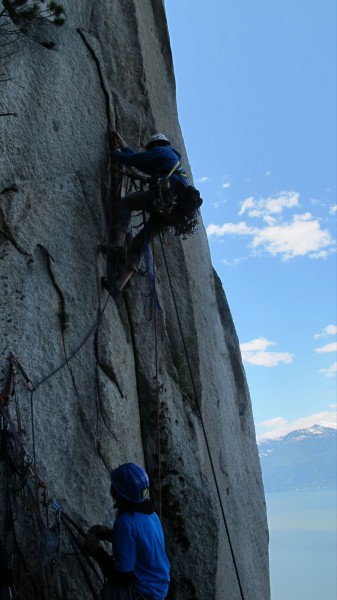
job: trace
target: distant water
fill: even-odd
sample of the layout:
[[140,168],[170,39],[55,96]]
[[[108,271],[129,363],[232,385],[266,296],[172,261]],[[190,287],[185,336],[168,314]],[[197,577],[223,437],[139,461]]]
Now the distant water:
[[271,600],[337,600],[337,537],[336,533],[337,523],[336,490],[317,491],[285,492],[266,494],[267,511],[270,537],[270,547]]

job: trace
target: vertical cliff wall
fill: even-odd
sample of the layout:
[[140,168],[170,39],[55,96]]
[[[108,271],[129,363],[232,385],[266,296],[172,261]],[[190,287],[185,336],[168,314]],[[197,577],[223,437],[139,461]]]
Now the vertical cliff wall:
[[[110,171],[107,130],[115,127],[134,148],[155,131],[163,131],[182,153],[184,165],[188,164],[177,116],[174,74],[164,7],[161,0],[69,0],[63,3],[67,16],[66,24],[58,28],[47,22],[39,22],[17,40],[6,59],[4,46],[0,46],[6,75],[1,82],[1,112],[17,115],[0,117],[0,204],[1,392],[11,391],[7,410],[50,495],[86,531],[93,523],[113,523],[113,512],[109,494],[109,469],[127,460],[145,465],[152,480],[152,496],[158,506],[161,495],[162,518],[173,575],[169,597],[187,600],[269,600],[268,537],[264,497],[250,401],[235,330],[222,286],[212,267],[206,235],[202,223],[197,233],[185,241],[170,234],[162,248],[158,239],[154,246],[157,292],[162,311],[150,321],[144,317],[144,295],[148,294],[147,274],[135,274],[121,299],[115,302],[101,289],[100,280],[105,273],[105,258],[96,250],[106,232]],[[21,569],[22,598],[39,598],[39,582],[33,557],[39,535],[32,525],[29,489],[2,454],[0,482],[1,497],[0,539],[13,543],[13,523],[8,525],[8,499],[15,496],[14,519],[15,540],[25,556],[27,570]],[[64,533],[60,570],[69,598],[92,598]],[[16,357],[36,389],[29,385],[17,366],[13,382],[8,382],[10,352]],[[2,428],[11,429],[3,417]],[[187,366],[190,361],[193,383]]]

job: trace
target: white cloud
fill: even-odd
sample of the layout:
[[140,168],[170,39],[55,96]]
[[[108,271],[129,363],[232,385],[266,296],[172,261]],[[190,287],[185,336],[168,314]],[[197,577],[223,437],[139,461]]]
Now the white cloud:
[[231,186],[230,182],[225,182],[222,184],[222,188],[225,189],[231,188],[229,187]]
[[331,245],[333,241],[328,230],[321,230],[319,221],[313,219],[311,213],[306,213],[301,215],[295,215],[291,223],[278,225],[273,225],[260,230],[253,238],[252,243],[253,248],[257,248],[261,246],[272,255],[282,255],[283,260],[288,260],[297,256],[301,256],[310,255],[314,252]]
[[[337,342],[331,342],[329,343],[314,349],[318,353],[323,354],[337,351]],[[337,361],[330,366],[331,367],[320,369],[318,372],[323,374],[325,377],[330,378],[334,377],[337,372]],[[334,325],[328,325],[322,332],[314,336],[315,339],[323,337],[327,337],[329,335],[335,335],[337,332],[337,327]]]
[[310,254],[310,258],[312,259],[316,259],[327,258],[327,256],[331,254],[336,252],[336,250],[335,248],[331,248],[327,250],[322,250],[318,252],[314,252]]
[[257,351],[262,351],[269,347],[270,345],[274,345],[274,342],[272,342],[262,337],[260,337],[248,342],[241,344],[241,350],[248,351],[246,352]]
[[245,257],[240,257],[236,258],[232,259],[234,260],[224,259],[223,259],[222,263],[226,266],[235,268],[245,260],[247,260],[247,258]]
[[275,344],[265,338],[260,337],[249,342],[240,344],[240,346],[243,362],[249,364],[257,366],[270,367],[278,366],[281,362],[288,364],[292,363],[294,357],[295,356],[287,352],[279,353],[281,352],[273,352],[266,349]]
[[240,217],[245,212],[250,209],[254,207],[254,199],[253,197],[249,197],[241,203],[241,208],[239,212]]
[[325,369],[320,369],[319,372],[320,373],[324,374],[326,377],[331,378],[337,373],[337,362],[334,362],[329,368]]
[[289,422],[283,417],[276,417],[271,419],[265,420],[257,424],[257,427],[271,428],[274,429],[286,426]]
[[208,177],[204,176],[200,178],[197,181],[197,183],[204,183],[208,181],[209,179]]
[[312,206],[315,206],[324,207],[325,205],[325,203],[319,199],[313,198],[311,198],[310,200],[310,204],[311,202]]
[[223,225],[211,224],[207,227],[207,235],[220,237],[226,235],[247,236],[251,238],[251,248],[253,252],[265,252],[275,256],[280,256],[281,260],[286,261],[299,256],[307,256],[312,259],[324,259],[331,253],[336,251],[336,243],[328,229],[322,229],[320,219],[316,218],[309,212],[294,215],[287,221],[283,219],[283,209],[293,209],[299,207],[300,193],[291,191],[283,191],[267,198],[256,199],[252,195],[240,203],[239,217],[245,215],[252,219],[261,219],[261,226],[254,226],[243,221],[236,223],[224,223]]
[[331,324],[324,328],[322,332],[314,335],[314,338],[317,339],[322,337],[326,337],[329,335],[333,335],[337,334],[337,326]]
[[333,342],[331,343],[330,343],[315,349],[316,352],[319,353],[323,353],[336,352],[337,350],[337,342]]
[[337,204],[333,206],[332,206],[329,211],[330,214],[333,215],[337,213]]
[[250,364],[255,366],[272,367],[278,366],[282,362],[289,364],[293,361],[293,355],[289,353],[278,353],[268,351],[270,352],[261,352],[249,353],[243,352],[242,358],[245,363]]
[[318,413],[296,419],[292,421],[289,421],[283,417],[278,417],[261,422],[255,426],[260,427],[267,428],[266,432],[257,436],[258,441],[262,439],[276,439],[289,433],[292,431],[300,429],[306,429],[315,425],[319,425],[328,427],[337,428],[337,416],[336,411],[323,411]]
[[[335,243],[328,230],[321,230],[319,219],[314,219],[310,213],[294,215],[292,221],[289,223],[276,224],[272,222],[264,228],[254,227],[248,225],[243,221],[236,223],[225,223],[221,225],[210,224],[206,231],[209,236],[239,235],[250,236],[252,239],[251,245],[253,250],[262,250],[274,256],[280,256],[282,260],[286,261],[299,256],[307,256],[310,258],[319,258],[319,253],[326,249],[321,257],[326,256],[326,253],[332,251],[332,247]],[[251,199],[247,199],[244,211],[249,206]]]
[[256,217],[263,216],[266,214],[280,214],[284,208],[291,208],[299,205],[299,193],[295,192],[288,192],[284,191],[279,193],[274,197],[270,197],[266,199],[255,200],[254,197],[249,197],[241,203],[241,207],[239,213],[240,216],[248,211],[248,215],[251,217]]
[[274,217],[270,215],[264,215],[263,217],[263,221],[269,226],[273,226],[277,221],[276,221],[275,217]]
[[236,224],[232,223],[226,223],[221,226],[215,224],[211,224],[207,227],[206,231],[208,236],[214,235],[218,236],[222,236],[226,234],[243,235],[252,235],[252,228],[248,227],[245,222],[241,222]]

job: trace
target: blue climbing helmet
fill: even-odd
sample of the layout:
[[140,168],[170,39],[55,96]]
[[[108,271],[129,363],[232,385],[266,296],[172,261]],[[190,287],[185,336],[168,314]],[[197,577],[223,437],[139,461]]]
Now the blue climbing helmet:
[[149,490],[149,479],[147,474],[139,465],[132,463],[126,463],[111,471],[110,475],[112,491],[115,491],[119,496],[128,501],[134,503],[143,503],[147,498]]

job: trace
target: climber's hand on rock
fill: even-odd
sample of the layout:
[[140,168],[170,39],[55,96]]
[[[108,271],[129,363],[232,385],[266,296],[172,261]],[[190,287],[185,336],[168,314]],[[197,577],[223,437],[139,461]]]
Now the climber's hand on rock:
[[105,526],[99,525],[93,525],[95,526],[91,527],[88,533],[89,537],[91,534],[99,540],[111,540],[112,533],[112,529],[109,528]]
[[125,148],[127,145],[125,141],[120,135],[117,131],[113,131],[109,133],[109,141],[111,148]]
[[117,136],[117,132],[113,131],[112,131],[108,133],[108,137],[109,143],[111,150],[113,150],[119,147],[119,144]]
[[88,533],[84,540],[83,547],[84,551],[91,556],[95,557],[94,556],[98,549],[100,549],[104,550],[103,546],[100,543],[99,539],[93,535]]

